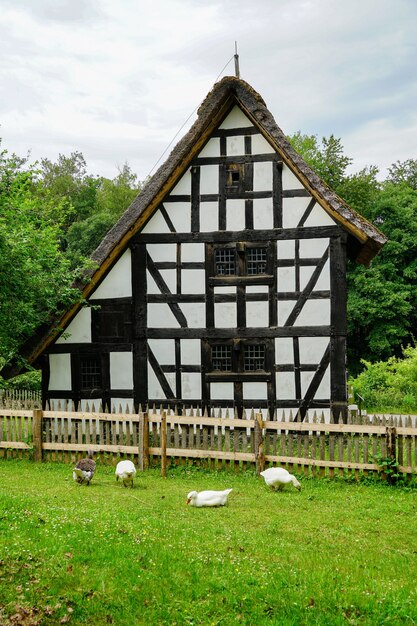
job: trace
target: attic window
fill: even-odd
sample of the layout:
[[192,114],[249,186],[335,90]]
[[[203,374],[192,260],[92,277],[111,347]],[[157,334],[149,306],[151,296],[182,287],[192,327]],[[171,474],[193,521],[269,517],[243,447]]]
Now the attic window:
[[226,166],[226,190],[230,192],[237,192],[242,191],[243,187],[244,175],[244,165],[235,163],[228,163]]

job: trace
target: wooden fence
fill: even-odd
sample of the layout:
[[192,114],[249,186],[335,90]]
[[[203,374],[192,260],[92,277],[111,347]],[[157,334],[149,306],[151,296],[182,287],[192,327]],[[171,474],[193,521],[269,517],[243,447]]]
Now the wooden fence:
[[274,421],[264,420],[262,414],[253,412],[248,419],[233,419],[226,415],[211,416],[194,411],[187,415],[179,415],[162,410],[136,414],[116,413],[0,409],[0,457],[69,462],[74,462],[91,448],[102,462],[114,463],[121,457],[129,457],[142,469],[159,465],[164,475],[168,463],[195,463],[215,469],[244,469],[255,466],[258,472],[269,464],[280,464],[297,473],[332,477],[336,474],[356,475],[378,471],[375,458],[396,458],[402,473],[413,474],[417,471],[417,428],[412,426],[411,417],[361,416],[351,414],[347,423],[326,422],[324,415],[314,415],[302,422],[293,422],[291,414]]
[[29,409],[40,408],[42,405],[41,391],[22,389],[0,389],[0,408]]

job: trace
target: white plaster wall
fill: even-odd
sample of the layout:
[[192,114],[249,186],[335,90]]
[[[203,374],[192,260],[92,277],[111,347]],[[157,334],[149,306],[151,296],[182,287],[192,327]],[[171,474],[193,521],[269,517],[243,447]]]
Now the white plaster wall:
[[247,327],[269,327],[269,304],[266,300],[265,302],[259,301],[252,302],[246,302],[246,323]]
[[[148,393],[149,399],[155,400],[162,400],[166,398],[165,394],[151,366],[148,364]],[[176,394],[175,373],[165,373],[165,377],[167,380],[175,396]]]
[[179,324],[168,305],[169,304],[162,303],[148,303],[148,328],[177,328],[181,326]]
[[295,291],[295,267],[279,267],[277,270],[277,283],[279,292],[283,292],[287,291],[291,292]]
[[300,258],[321,258],[323,255],[329,244],[329,238],[319,238],[315,239],[300,239],[299,252]]
[[227,156],[232,156],[245,155],[244,135],[239,135],[241,136],[236,136],[226,137],[226,150]]
[[286,338],[275,338],[275,364],[293,364],[294,362],[293,340],[290,338],[284,337]]
[[220,286],[214,287],[214,295],[223,294],[232,294],[230,293],[236,294],[237,288],[236,290],[236,286],[235,286],[229,285],[231,286]]
[[252,122],[249,119],[242,111],[238,106],[234,106],[231,111],[219,127],[221,129],[228,129],[241,128],[253,126]]
[[269,293],[269,289],[268,286],[264,285],[249,285],[247,286],[246,287],[246,293]]
[[[324,290],[330,290],[330,269],[329,260],[327,260],[313,289],[313,291]],[[300,266],[300,288],[302,289],[305,287],[314,271],[315,268],[312,266]]]
[[282,182],[283,190],[296,189],[302,189],[304,188],[302,184],[288,166],[284,164],[282,171]]
[[[322,380],[316,392],[313,397],[316,398],[326,399],[330,397],[330,367],[328,367],[325,372]],[[301,387],[302,395],[305,395],[314,376],[315,372],[301,372],[300,379],[301,377]]]
[[252,135],[252,154],[255,155],[260,154],[275,153],[274,149],[264,137],[260,134]]
[[226,202],[226,230],[233,231],[239,231],[245,229],[245,201],[242,199],[227,199]]
[[292,197],[290,198],[283,198],[283,228],[293,228],[297,227],[305,211],[310,200],[310,198],[302,197]]
[[205,262],[205,247],[203,243],[182,243],[181,246],[181,258],[182,262]]
[[218,193],[219,185],[219,165],[204,165],[200,167],[200,194],[214,194]]
[[265,198],[263,199],[257,198],[253,200],[253,209],[254,229],[264,230],[265,229],[273,229],[273,207],[272,198]]
[[289,240],[279,240],[277,243],[277,259],[293,259],[295,256],[295,240]]
[[165,365],[175,365],[175,343],[174,339],[148,339],[148,344],[154,355],[158,363]]
[[320,362],[329,343],[329,337],[300,337],[299,341],[300,363],[305,364],[316,364]]
[[216,157],[220,156],[220,137],[214,137],[209,139],[209,140],[204,147],[200,152],[198,156],[201,157]]
[[295,378],[293,372],[276,372],[276,389],[277,399],[285,399],[290,400],[295,399]]
[[[111,397],[110,402],[113,412],[113,406],[116,414],[120,412],[125,413],[127,412],[127,408],[130,414],[134,413],[134,406],[132,398],[125,398]],[[126,424],[124,423],[122,427],[124,433],[126,431]],[[121,407],[121,412],[120,410]]]
[[236,303],[215,303],[214,311],[215,323],[215,327],[220,328],[237,328],[237,310]]
[[253,184],[253,191],[271,191],[273,184],[272,180],[273,174],[272,175],[273,167],[272,162],[255,162],[253,165],[253,171],[254,175]]
[[146,249],[150,256],[154,262],[176,262],[176,244],[165,244],[160,243],[156,244],[147,244]]
[[181,363],[184,365],[201,365],[201,344],[199,339],[180,339],[181,353]]
[[110,352],[110,385],[111,389],[133,389],[133,371],[132,352]]
[[205,294],[205,270],[181,270],[181,290],[183,294]]
[[70,343],[91,343],[91,308],[82,307],[67,327],[64,334],[69,336],[66,340],[62,335],[56,342],[57,344]]
[[314,206],[312,211],[307,219],[305,223],[305,227],[318,226],[326,226],[330,225],[331,226],[336,223],[324,209],[316,203]]
[[152,216],[142,229],[141,233],[147,234],[151,234],[170,233],[170,230],[164,218],[158,209]]
[[267,384],[263,382],[247,382],[243,384],[243,398],[246,400],[267,400],[268,397],[267,392]]
[[173,188],[170,193],[172,195],[187,195],[191,194],[191,169],[189,168],[183,175],[176,184]]
[[182,398],[190,400],[193,399],[201,399],[201,374],[197,373],[182,373],[181,377],[182,387]]
[[217,382],[215,383],[210,383],[210,392],[211,400],[222,400],[220,399],[229,400],[234,400],[234,383],[225,383]]
[[200,232],[216,232],[219,228],[219,216],[218,201],[214,202],[200,202]]
[[169,217],[174,227],[176,232],[190,232],[191,228],[191,203],[187,202],[165,202],[164,206],[167,211]]
[[[159,270],[159,272],[169,289],[171,293],[176,293],[176,270],[172,269],[173,270]],[[150,294],[160,294],[161,292],[149,271],[147,270],[146,276],[147,284],[147,292]]]
[[71,390],[71,363],[70,354],[49,354],[50,376],[48,390]]
[[132,295],[131,282],[131,254],[130,249],[127,249],[103,280],[99,286],[90,297],[90,299],[107,298],[128,297]]
[[278,326],[283,326],[288,318],[289,315],[293,309],[296,303],[295,299],[290,301],[283,300],[278,302]]
[[181,303],[180,307],[186,319],[189,328],[204,328],[206,325],[205,306],[205,302],[199,302],[197,303]]
[[313,326],[330,325],[330,299],[321,299],[319,300],[307,300],[302,309],[294,324],[296,326]]

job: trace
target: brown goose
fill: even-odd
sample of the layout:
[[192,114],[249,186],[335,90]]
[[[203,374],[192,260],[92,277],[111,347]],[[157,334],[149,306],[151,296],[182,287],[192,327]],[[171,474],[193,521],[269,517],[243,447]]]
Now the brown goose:
[[73,471],[73,478],[77,483],[89,485],[90,482],[93,477],[96,468],[96,464],[92,457],[93,457],[93,451],[89,449],[87,457],[80,460],[76,465]]

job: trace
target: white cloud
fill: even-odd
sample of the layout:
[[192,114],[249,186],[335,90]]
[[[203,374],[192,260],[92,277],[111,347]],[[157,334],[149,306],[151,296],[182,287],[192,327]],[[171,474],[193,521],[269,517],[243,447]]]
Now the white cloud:
[[[184,121],[205,97],[223,66],[234,54],[234,41],[238,41],[242,77],[260,92],[284,133],[300,132],[340,136],[348,154],[354,158],[354,170],[372,163],[384,168],[395,160],[416,157],[416,112],[417,84],[414,67],[416,52],[414,29],[417,16],[417,4],[412,0],[264,0],[255,4],[250,0],[154,0],[150,4],[133,0],[1,0],[0,25],[2,36],[2,53],[0,61],[0,121],[4,147],[23,155],[30,149],[34,158],[56,158],[58,154],[81,150],[92,172],[114,177],[117,165],[127,160],[141,179],[145,177]],[[233,63],[225,73],[233,74]]]

